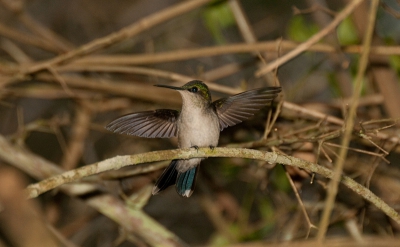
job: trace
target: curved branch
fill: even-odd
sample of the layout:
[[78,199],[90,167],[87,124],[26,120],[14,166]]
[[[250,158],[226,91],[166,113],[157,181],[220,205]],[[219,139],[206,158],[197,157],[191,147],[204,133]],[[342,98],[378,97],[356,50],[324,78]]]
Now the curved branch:
[[[183,159],[207,157],[234,157],[261,160],[271,163],[276,163],[293,166],[312,172],[316,173],[331,179],[334,177],[334,173],[330,170],[317,164],[312,163],[301,159],[286,155],[273,152],[268,152],[250,149],[234,148],[216,148],[212,150],[208,148],[199,148],[198,150],[192,149],[181,149],[161,151],[155,151],[146,153],[131,155],[119,156],[63,173],[63,174],[51,177],[40,182],[27,187],[29,198],[33,198],[45,192],[64,184],[80,180],[85,177],[107,171],[119,169],[123,167],[138,164],[166,160],[179,159]],[[346,186],[370,202],[399,224],[400,224],[400,217],[398,213],[368,189],[347,176],[341,176],[341,182]]]

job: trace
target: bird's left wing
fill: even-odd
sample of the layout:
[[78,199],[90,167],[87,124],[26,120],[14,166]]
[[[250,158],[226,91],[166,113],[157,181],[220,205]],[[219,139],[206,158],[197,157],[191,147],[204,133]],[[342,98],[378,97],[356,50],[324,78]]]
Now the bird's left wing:
[[124,134],[133,135],[141,137],[154,138],[167,138],[177,136],[177,126],[176,122],[179,116],[179,111],[167,109],[157,109],[159,110],[139,112],[126,115],[116,119],[108,124],[105,129],[112,131],[116,133]]
[[265,87],[262,88],[251,90],[228,97],[217,100],[212,103],[215,108],[219,118],[220,128],[222,130],[227,127],[235,125],[245,120],[254,115],[254,113],[263,107],[268,103],[272,101],[281,91],[281,87]]

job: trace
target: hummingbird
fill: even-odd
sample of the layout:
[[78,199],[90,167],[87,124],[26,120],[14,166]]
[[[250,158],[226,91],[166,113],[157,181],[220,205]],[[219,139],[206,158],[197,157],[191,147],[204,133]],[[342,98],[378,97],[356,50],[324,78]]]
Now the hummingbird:
[[[211,95],[207,85],[201,81],[197,80],[193,80],[180,87],[176,87],[167,85],[155,85],[153,86],[166,88],[175,90],[179,92],[182,98],[182,106],[181,111],[168,109],[159,109],[128,114],[112,121],[105,127],[110,131],[121,134],[125,134],[149,138],[163,138],[178,137],[178,147],[183,148],[216,147],[220,136],[220,131],[229,126],[233,126],[251,117],[257,111],[273,100],[281,91],[281,87],[265,87],[247,91],[228,97],[219,99],[212,102]],[[190,197],[194,190],[196,175],[202,158],[194,158],[190,159],[173,159],[169,165],[163,172],[156,182],[152,192],[153,196],[168,187],[175,184],[177,193],[184,197]]]

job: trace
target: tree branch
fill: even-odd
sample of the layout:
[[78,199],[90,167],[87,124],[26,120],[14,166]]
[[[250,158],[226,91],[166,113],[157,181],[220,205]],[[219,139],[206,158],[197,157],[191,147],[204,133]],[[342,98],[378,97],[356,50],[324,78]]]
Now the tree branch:
[[[181,149],[161,151],[155,151],[146,153],[131,155],[119,156],[63,173],[63,174],[51,177],[35,184],[30,185],[27,189],[29,198],[33,198],[47,191],[64,184],[80,180],[85,177],[107,171],[119,169],[126,166],[165,160],[198,158],[205,157],[234,157],[261,160],[271,163],[276,163],[293,166],[312,172],[316,173],[331,179],[334,177],[334,173],[330,170],[319,165],[287,155],[250,149],[232,148],[216,148],[212,150],[208,148],[199,148],[198,150],[192,149]],[[398,213],[368,189],[347,176],[341,176],[341,182],[346,186],[370,202],[399,224],[400,224],[400,217]]]

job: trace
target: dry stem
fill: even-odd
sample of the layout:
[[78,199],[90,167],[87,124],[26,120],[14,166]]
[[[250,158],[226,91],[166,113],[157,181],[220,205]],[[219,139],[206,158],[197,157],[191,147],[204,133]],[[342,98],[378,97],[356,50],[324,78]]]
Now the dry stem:
[[[340,152],[335,164],[334,176],[328,187],[328,192],[325,207],[321,219],[317,236],[318,243],[324,240],[326,232],[328,228],[330,215],[333,208],[338,189],[339,179],[341,177],[345,160],[347,155],[348,147],[351,139],[358,103],[360,97],[363,77],[368,63],[368,59],[375,23],[377,9],[379,4],[379,0],[373,0],[371,4],[366,35],[363,43],[364,47],[363,52],[361,56],[356,78],[355,81],[355,88],[347,119],[346,120],[344,136],[342,140]],[[357,2],[356,0],[351,3]]]

